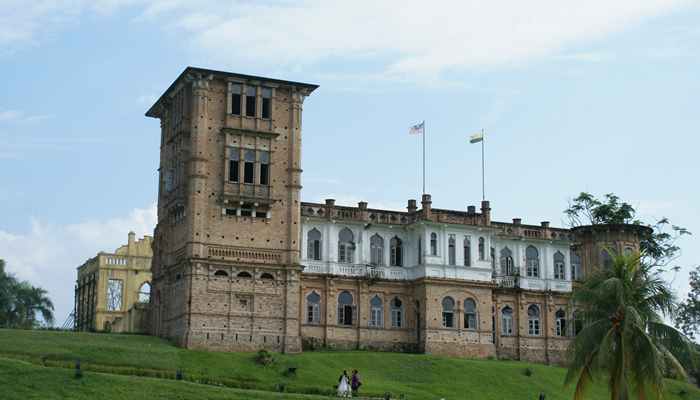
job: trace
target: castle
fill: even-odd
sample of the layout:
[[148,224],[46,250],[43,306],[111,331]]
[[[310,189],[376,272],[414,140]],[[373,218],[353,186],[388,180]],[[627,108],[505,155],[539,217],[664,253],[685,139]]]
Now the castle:
[[382,349],[477,357],[496,357],[559,363],[578,325],[570,294],[577,280],[591,269],[609,262],[607,250],[638,251],[642,226],[587,226],[571,230],[551,227],[548,222],[530,226],[515,218],[510,222],[492,221],[489,201],[459,211],[433,208],[430,194],[424,194],[419,202],[409,199],[405,211],[372,209],[365,201],[354,206],[338,205],[331,198],[321,204],[301,202],[302,105],[317,85],[188,67],[145,114],[161,120],[158,219],[153,245],[151,315],[152,334],[172,339],[184,347],[226,351],[265,349],[288,352],[321,347]]

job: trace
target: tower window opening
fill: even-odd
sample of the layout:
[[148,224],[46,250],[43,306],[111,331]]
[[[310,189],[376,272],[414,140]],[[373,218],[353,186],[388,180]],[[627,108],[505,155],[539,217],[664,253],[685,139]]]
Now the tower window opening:
[[256,117],[256,88],[249,85],[246,89],[246,116],[251,117]]

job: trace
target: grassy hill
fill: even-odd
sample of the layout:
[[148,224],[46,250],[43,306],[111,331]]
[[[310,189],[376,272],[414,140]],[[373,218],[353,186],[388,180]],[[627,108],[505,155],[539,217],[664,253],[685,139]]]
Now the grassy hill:
[[[150,336],[7,330],[0,329],[0,386],[10,399],[95,398],[96,392],[104,399],[194,399],[243,398],[276,399],[323,398],[319,396],[302,396],[297,394],[330,394],[342,369],[359,369],[363,378],[362,393],[379,397],[386,392],[409,399],[535,399],[541,391],[545,392],[548,400],[571,399],[572,388],[564,388],[562,384],[565,373],[563,368],[509,361],[457,359],[426,355],[354,351],[350,352],[308,352],[296,355],[273,354],[275,362],[267,366],[258,365],[251,353],[215,353],[185,350],[173,346],[166,341]],[[700,391],[684,382],[667,381],[667,399],[700,399]],[[608,400],[607,392],[602,382],[588,397],[593,400]],[[73,378],[73,367],[76,359],[80,359],[84,377],[79,380]],[[185,381],[174,381],[177,369],[183,371]],[[296,376],[285,376],[289,367],[297,367]],[[287,393],[276,393],[282,386]]]

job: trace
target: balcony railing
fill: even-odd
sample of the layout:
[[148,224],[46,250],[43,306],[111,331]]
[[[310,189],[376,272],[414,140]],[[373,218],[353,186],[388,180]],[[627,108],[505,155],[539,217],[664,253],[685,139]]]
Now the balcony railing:
[[495,276],[494,280],[498,287],[505,288],[515,288],[519,287],[518,284],[518,276],[510,275],[506,276]]
[[239,183],[233,183],[227,182],[225,185],[224,195],[243,199],[260,200],[270,200],[271,194],[270,186],[266,185],[247,184]]
[[314,273],[335,275],[357,277],[365,277],[371,279],[408,280],[408,271],[403,267],[398,267],[378,266],[363,264],[348,264],[332,262],[328,263],[320,261],[304,261],[304,273]]

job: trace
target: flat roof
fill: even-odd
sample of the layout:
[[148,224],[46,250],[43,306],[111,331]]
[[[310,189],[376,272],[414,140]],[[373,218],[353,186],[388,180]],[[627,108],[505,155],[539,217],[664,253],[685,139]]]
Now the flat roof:
[[310,94],[314,90],[320,85],[284,80],[259,76],[249,75],[231,72],[221,71],[197,67],[188,66],[183,71],[164,92],[153,105],[149,108],[145,114],[146,116],[156,118],[160,117],[156,111],[156,107],[163,99],[178,83],[182,79],[189,73],[210,74],[225,77],[235,78],[247,80],[259,80],[279,84],[279,85],[300,87],[308,89]]

